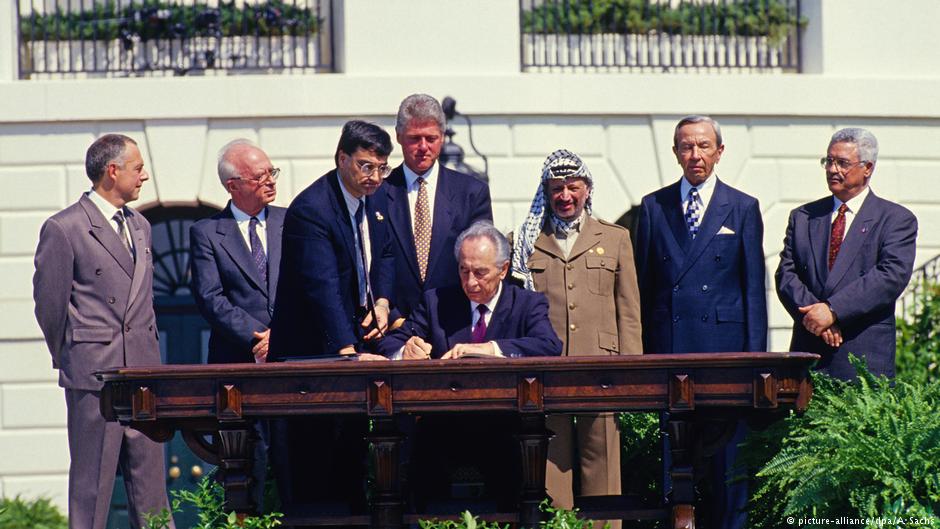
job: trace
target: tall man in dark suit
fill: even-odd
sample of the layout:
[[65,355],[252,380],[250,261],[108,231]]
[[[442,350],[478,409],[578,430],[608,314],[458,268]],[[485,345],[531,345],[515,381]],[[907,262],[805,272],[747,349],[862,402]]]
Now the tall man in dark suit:
[[[395,272],[384,195],[377,192],[389,170],[387,159],[392,149],[390,135],[375,124],[354,120],[344,125],[335,156],[336,168],[318,179],[298,195],[288,208],[284,222],[280,274],[271,331],[269,359],[280,360],[293,356],[341,355],[366,357],[377,339],[386,331]],[[278,474],[291,484],[281,483],[282,498],[288,503],[327,498],[353,503],[353,508],[364,506],[364,470],[366,421],[359,418],[316,418],[301,420],[290,426],[290,462],[277,462]],[[285,476],[285,470],[294,470],[293,477]],[[304,463],[305,456],[313,460]]]
[[[561,353],[562,345],[551,325],[548,314],[548,303],[545,295],[502,282],[510,267],[508,242],[490,221],[477,221],[457,237],[453,253],[458,265],[460,287],[444,287],[427,291],[407,321],[380,343],[380,352],[394,359],[456,359],[466,355],[507,357],[556,356]],[[446,498],[449,487],[448,479],[458,468],[470,464],[482,473],[488,495],[508,508],[515,495],[519,475],[518,446],[509,435],[514,429],[514,417],[494,414],[477,417],[421,417],[415,436],[413,487],[419,503]]]
[[385,185],[392,228],[397,275],[394,300],[400,316],[406,316],[419,304],[423,291],[444,286],[456,286],[457,266],[451,251],[458,234],[478,220],[493,220],[488,186],[473,177],[447,168],[437,162],[443,145],[446,123],[443,111],[438,101],[429,95],[413,94],[402,101],[397,115],[396,130],[397,141],[402,147],[404,163],[394,169],[387,179]]
[[59,371],[59,385],[65,389],[70,457],[69,486],[69,529],[103,529],[106,523],[117,468],[120,464],[127,492],[130,524],[134,528],[144,527],[144,515],[169,508],[165,485],[165,464],[162,446],[137,431],[102,418],[99,406],[102,383],[93,376],[96,371],[119,367],[153,366],[161,363],[152,295],[151,227],[144,217],[125,205],[137,199],[143,183],[149,178],[135,140],[122,135],[106,134],[94,142],[86,152],[86,172],[94,186],[74,204],[49,218],[43,225],[35,258],[34,292],[35,313],[55,366]]
[[869,185],[877,160],[878,144],[873,133],[859,127],[838,130],[831,138],[826,156],[821,161],[831,195],[796,208],[790,214],[780,262],[775,275],[779,298],[794,320],[790,351],[815,352],[823,357],[815,368],[839,379],[852,380],[857,376],[848,361],[848,353],[863,357],[872,373],[893,377],[895,372],[895,303],[910,279],[915,255],[917,218],[906,208],[875,195]]
[[[724,150],[720,128],[717,122],[707,116],[687,116],[679,121],[674,132],[674,154],[684,173],[680,180],[643,198],[636,237],[636,254],[638,282],[640,287],[644,353],[660,353],[766,351],[767,325],[764,254],[762,248],[763,226],[758,200],[723,183],[713,172]],[[746,515],[741,512],[747,500],[746,488],[739,485],[725,489],[724,469],[732,468],[737,443],[742,439],[746,430],[739,424],[738,432],[714,462],[717,496],[713,502],[722,527],[743,527]],[[667,449],[663,458],[671,457]]]
[[[273,311],[280,259],[281,238],[285,209],[269,204],[276,198],[276,184],[279,171],[260,148],[244,138],[227,143],[220,151],[218,158],[218,176],[232,198],[222,212],[192,224],[190,231],[192,287],[197,307],[212,327],[208,347],[208,363],[265,362],[268,351],[271,315]],[[259,438],[255,441],[254,490],[255,503],[260,509],[267,464],[267,435],[265,423],[258,423]]]

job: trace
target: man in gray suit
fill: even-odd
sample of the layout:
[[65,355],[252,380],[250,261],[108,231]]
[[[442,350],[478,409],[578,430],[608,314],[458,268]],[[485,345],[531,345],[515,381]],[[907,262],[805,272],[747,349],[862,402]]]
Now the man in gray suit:
[[35,313],[55,366],[59,371],[59,385],[65,389],[70,457],[69,488],[69,529],[104,529],[117,467],[120,463],[127,492],[131,528],[143,527],[143,515],[168,508],[165,481],[165,465],[162,447],[136,431],[114,422],[106,422],[99,410],[101,384],[93,374],[107,368],[157,365],[161,363],[152,297],[152,263],[150,225],[143,216],[125,205],[138,198],[142,185],[149,177],[135,141],[123,135],[107,134],[95,141],[86,153],[86,172],[94,186],[75,203],[49,218],[42,227],[35,258],[34,291]]

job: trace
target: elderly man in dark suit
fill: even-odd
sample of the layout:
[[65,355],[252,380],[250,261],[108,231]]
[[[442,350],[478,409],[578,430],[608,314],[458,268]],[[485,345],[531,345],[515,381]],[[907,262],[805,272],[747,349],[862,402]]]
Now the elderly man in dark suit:
[[[248,140],[238,139],[228,143],[220,150],[218,158],[218,176],[231,197],[223,212],[193,224],[190,229],[192,288],[197,307],[212,328],[208,344],[208,363],[265,362],[268,351],[271,317],[273,310],[280,259],[281,238],[285,209],[270,204],[276,197],[276,184],[279,171],[261,149]],[[262,499],[267,461],[267,440],[266,423],[260,423],[255,446],[254,498],[258,508]]]
[[[526,290],[503,281],[509,269],[509,243],[489,221],[478,221],[457,236],[453,252],[458,265],[460,286],[428,290],[407,321],[380,343],[380,351],[394,359],[418,360],[427,359],[454,359],[467,356],[496,357],[558,356],[563,348],[548,319],[548,302],[543,294]],[[482,474],[487,494],[508,509],[513,500],[519,475],[518,446],[508,435],[516,429],[515,417],[494,414],[472,418],[422,416],[415,435],[413,487],[419,507],[426,501],[445,499],[449,490],[448,481],[458,468],[469,464]]]
[[395,295],[396,315],[406,316],[418,305],[425,290],[457,284],[457,265],[451,250],[458,234],[478,220],[492,220],[492,211],[488,186],[473,177],[447,168],[437,162],[443,144],[446,125],[444,113],[438,101],[427,94],[413,94],[402,101],[397,115],[396,136],[403,152],[404,162],[393,170],[387,179],[384,188],[388,198],[397,273]]
[[[394,279],[394,260],[392,255],[384,193],[376,193],[390,169],[386,162],[392,148],[390,135],[375,124],[354,120],[344,124],[335,157],[336,169],[319,178],[298,195],[288,208],[284,222],[280,274],[271,329],[269,360],[282,360],[297,356],[342,356],[368,358],[376,340],[386,331]],[[289,461],[278,462],[279,453],[274,452],[284,503],[301,503],[324,499],[339,501],[356,510],[365,506],[364,488],[367,422],[359,418],[308,418],[293,422],[289,427]]]
[[[757,200],[723,183],[714,172],[724,150],[719,123],[706,116],[686,116],[675,126],[673,152],[684,173],[678,181],[643,198],[636,236],[636,260],[642,312],[644,353],[721,352],[766,351],[767,319],[762,218]],[[715,461],[717,497],[712,503],[715,509],[713,525],[724,527],[743,527],[746,515],[741,512],[747,499],[745,487],[738,485],[725,489],[724,469],[731,469],[738,443],[746,431],[739,425],[738,431]]]
[[859,127],[838,130],[831,138],[826,157],[821,159],[831,195],[796,208],[790,214],[780,262],[775,275],[779,298],[794,320],[790,351],[815,352],[823,357],[816,368],[836,378],[852,381],[857,375],[848,360],[848,353],[863,357],[872,373],[893,377],[895,372],[895,303],[910,279],[916,250],[917,218],[906,208],[877,196],[868,186],[877,161],[878,143],[873,133]]
[[[560,148],[545,160],[539,184],[528,215],[515,236],[512,271],[528,289],[545,293],[550,303],[549,319],[564,344],[564,356],[610,356],[642,353],[639,295],[631,239],[626,228],[592,217],[593,178],[587,166],[576,154]],[[546,426],[555,433],[549,445],[545,487],[555,507],[570,509],[574,506],[575,489],[582,497],[621,494],[620,465],[620,435],[612,413],[571,415],[563,414],[548,416]],[[620,529],[621,521],[610,520],[610,529]],[[578,468],[579,479],[576,488],[573,468]]]
[[149,178],[135,140],[122,135],[106,134],[94,142],[86,152],[86,172],[94,186],[74,204],[49,218],[43,225],[35,258],[34,292],[35,312],[66,397],[70,459],[69,484],[69,529],[103,529],[106,525],[116,470],[120,464],[126,487],[131,528],[144,527],[144,515],[169,508],[165,485],[165,464],[162,446],[134,430],[114,422],[106,422],[99,410],[101,384],[93,373],[110,368],[160,365],[161,361],[152,296],[152,262],[150,225],[144,217],[126,204],[137,199],[143,183]]

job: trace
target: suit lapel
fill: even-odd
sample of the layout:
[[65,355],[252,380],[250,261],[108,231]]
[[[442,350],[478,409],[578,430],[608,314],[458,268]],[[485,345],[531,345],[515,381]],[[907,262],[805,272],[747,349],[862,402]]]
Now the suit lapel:
[[857,256],[871,230],[871,225],[876,220],[877,198],[870,190],[865,202],[860,206],[848,232],[846,233],[833,267],[826,281],[825,290],[827,298],[845,274]]
[[[355,238],[348,208],[347,208],[344,196],[340,187],[338,172],[335,170],[327,176],[329,184],[333,190],[332,203],[334,210],[333,218],[342,236],[344,245],[348,255],[354,267],[359,258],[356,251],[355,242]],[[353,275],[358,279],[358,274]]]
[[268,266],[268,299],[274,299],[279,276],[279,266],[281,258],[281,249],[284,214],[284,209],[269,207],[266,223],[267,248]]
[[409,269],[415,278],[420,281],[420,277],[418,268],[409,203],[407,195],[407,183],[404,176],[403,166],[399,166],[391,174],[383,187],[387,188],[388,206],[388,212],[391,222],[391,228],[401,249],[409,265]]
[[689,251],[692,241],[688,228],[683,215],[680,182],[677,182],[667,188],[663,195],[665,202],[660,204],[662,212],[665,217],[675,241],[679,248],[685,253]]
[[560,247],[555,238],[551,232],[550,221],[546,219],[544,223],[542,231],[539,236],[535,241],[534,248],[538,249],[548,254],[560,259],[565,260],[564,252]]
[[366,221],[369,227],[369,240],[371,256],[369,265],[371,275],[373,263],[382,256],[387,235],[387,226],[386,217],[387,211],[381,211],[381,207],[372,196],[366,198]]
[[220,244],[236,264],[249,279],[256,289],[265,292],[264,287],[247,244],[244,239],[231,212],[230,206],[226,206],[222,218],[217,219],[217,232],[221,238]]
[[135,247],[136,259],[127,307],[130,308],[136,299],[147,274],[146,270],[150,249],[146,244],[144,231],[140,224],[137,211],[129,210],[127,225],[131,227],[131,231]]
[[445,332],[446,348],[442,351],[435,351],[436,358],[439,358],[455,345],[459,343],[470,343],[472,335],[471,330],[472,318],[470,312],[470,302],[460,287],[437,289],[439,295],[437,308],[441,323],[441,327]]
[[129,277],[133,277],[134,273],[134,262],[127,250],[114,229],[110,226],[110,221],[104,218],[97,206],[86,196],[82,196],[79,202],[87,215],[91,226],[91,234],[106,250],[110,254]]
[[446,251],[442,247],[453,225],[454,209],[456,202],[455,191],[452,186],[452,179],[444,177],[446,170],[438,161],[437,166],[438,171],[434,204],[434,209],[432,217],[432,231],[428,261],[428,267],[426,277],[430,277],[435,266],[439,260],[438,257],[442,251]]
[[810,211],[811,216],[808,221],[809,238],[817,278],[818,278],[820,287],[828,282],[828,277],[830,274],[828,267],[828,257],[829,241],[831,229],[831,213],[833,205],[832,199],[823,203],[827,206],[815,211]]
[[580,232],[566,260],[570,261],[597,245],[600,241],[601,230],[600,229],[600,223],[595,220],[589,215],[585,215],[585,219]]
[[505,284],[501,286],[502,290],[500,297],[490,319],[490,323],[487,327],[484,339],[490,341],[506,335],[507,334],[505,328],[506,322],[510,321],[510,316],[511,308],[514,303],[514,291]]
[[696,261],[721,228],[731,209],[726,187],[719,179],[715,184],[715,188],[712,196],[703,218],[696,237],[692,242],[681,270],[677,279],[682,277]]

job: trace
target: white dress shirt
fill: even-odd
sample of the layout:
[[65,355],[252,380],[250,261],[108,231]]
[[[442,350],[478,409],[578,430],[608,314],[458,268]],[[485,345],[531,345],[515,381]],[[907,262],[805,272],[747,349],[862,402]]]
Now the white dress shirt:
[[133,237],[131,233],[132,230],[127,221],[126,211],[122,208],[118,208],[109,202],[92,188],[86,194],[99,210],[108,222],[116,234],[120,237],[120,233],[118,223],[113,217],[120,210],[124,213],[125,219],[125,232],[128,243],[133,252],[134,246]]
[[[354,233],[356,256],[355,262],[357,267],[358,277],[362,278],[367,274],[371,264],[371,255],[369,227],[367,218],[368,212],[364,210],[363,223],[362,221],[361,232],[364,240],[365,258],[365,270],[359,258],[363,242],[359,240],[359,235],[360,231],[357,227],[355,216],[357,210],[359,206],[360,200],[365,201],[365,196],[358,199],[349,193],[344,184],[338,172],[335,177],[338,179],[348,212],[351,225]],[[359,281],[359,302],[361,306],[366,306],[367,296],[367,282]]]
[[[859,194],[845,203],[847,207],[845,214],[845,228],[843,234],[843,239],[848,234],[850,226],[862,205],[870,192],[869,186],[866,186]],[[831,215],[831,223],[834,223],[838,213],[838,210],[843,202],[833,195],[834,205]]]
[[[251,249],[250,234],[249,233],[251,216],[241,210],[232,202],[230,207],[238,228],[250,252]],[[267,256],[266,226],[266,217],[267,209],[265,207],[255,216],[258,220],[257,234],[261,242],[262,249]]]
[[418,193],[420,186],[417,181],[419,177],[425,179],[428,196],[429,220],[429,227],[433,228],[434,206],[438,169],[439,164],[435,163],[424,175],[419,175],[413,171],[404,164],[402,165],[404,173],[407,193],[411,218],[412,230],[414,231],[415,212]]
[[[703,219],[715,189],[717,175],[713,172],[701,185],[697,186],[698,193],[701,203],[701,214]],[[680,197],[684,216],[687,212],[689,193],[693,186],[683,175],[680,185]]]

